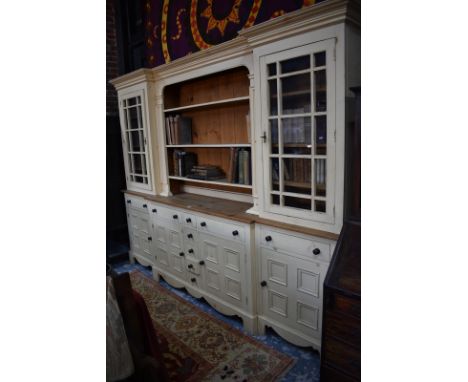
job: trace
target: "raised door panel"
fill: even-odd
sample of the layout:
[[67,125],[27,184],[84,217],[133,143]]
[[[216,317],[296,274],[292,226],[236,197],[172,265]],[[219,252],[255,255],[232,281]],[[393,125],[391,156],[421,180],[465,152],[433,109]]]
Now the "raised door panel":
[[205,263],[205,285],[206,291],[219,297],[222,297],[223,279],[221,270],[222,268],[222,258],[218,240],[210,235],[204,234],[199,234],[200,242],[200,251],[202,255],[202,259]]
[[167,271],[170,270],[169,255],[170,257],[170,255],[167,249],[167,245],[163,244],[159,242],[153,242],[153,251],[155,256],[155,260],[158,267]]
[[172,274],[180,279],[185,281],[187,279],[186,262],[184,256],[181,256],[181,252],[177,250],[174,248],[170,248],[169,251],[169,263],[170,271]]
[[224,295],[223,299],[234,305],[241,306],[243,305],[243,298],[245,285],[244,281],[245,277],[245,251],[244,247],[238,243],[222,239],[218,239],[220,244],[220,254],[222,266],[222,273],[224,277],[224,286],[223,291]]

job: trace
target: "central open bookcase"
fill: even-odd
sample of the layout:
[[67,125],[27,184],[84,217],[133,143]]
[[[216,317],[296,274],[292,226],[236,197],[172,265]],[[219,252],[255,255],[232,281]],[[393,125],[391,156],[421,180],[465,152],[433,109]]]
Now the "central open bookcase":
[[174,194],[180,193],[184,185],[248,194],[252,194],[252,156],[250,132],[250,106],[248,69],[242,67],[167,86],[164,91],[165,143],[169,175],[170,190]]

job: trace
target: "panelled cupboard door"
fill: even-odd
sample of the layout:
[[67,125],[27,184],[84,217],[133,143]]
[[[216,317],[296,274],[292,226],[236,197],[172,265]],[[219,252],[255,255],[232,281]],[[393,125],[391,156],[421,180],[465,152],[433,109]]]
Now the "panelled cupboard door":
[[149,217],[148,213],[132,208],[127,208],[127,220],[128,224],[131,248],[134,253],[143,257],[152,262],[153,261],[153,257],[151,253],[150,243],[152,239],[150,232],[150,226]]
[[323,283],[327,268],[326,263],[305,261],[291,256],[278,253],[265,248],[261,248],[261,284],[262,292],[261,313],[272,320],[312,337],[320,338],[321,332],[321,326]]
[[326,223],[334,223],[335,122],[335,39],[330,39],[260,57],[261,104],[263,172],[263,207],[267,212]]
[[245,250],[244,246],[238,243],[220,238],[206,233],[199,233],[200,243],[200,250],[202,254],[204,263],[205,287],[207,292],[212,294],[231,304],[242,308],[244,304],[243,298],[244,294],[242,284],[245,284],[242,278],[245,273]]

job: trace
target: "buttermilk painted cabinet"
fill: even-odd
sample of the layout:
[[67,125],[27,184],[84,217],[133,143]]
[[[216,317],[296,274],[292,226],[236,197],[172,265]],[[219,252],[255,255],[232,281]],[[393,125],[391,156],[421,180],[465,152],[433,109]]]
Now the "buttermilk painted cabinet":
[[292,343],[321,349],[323,283],[343,221],[345,127],[352,122],[352,96],[347,89],[360,85],[360,3],[356,1],[330,0],[314,6],[306,7],[241,31],[235,39],[152,69],[141,69],[111,81],[118,91],[127,184],[126,200],[132,259],[152,267],[155,279],[162,277],[175,287],[185,287],[193,296],[205,298],[213,307],[226,314],[240,316],[249,333],[263,333],[267,325]]

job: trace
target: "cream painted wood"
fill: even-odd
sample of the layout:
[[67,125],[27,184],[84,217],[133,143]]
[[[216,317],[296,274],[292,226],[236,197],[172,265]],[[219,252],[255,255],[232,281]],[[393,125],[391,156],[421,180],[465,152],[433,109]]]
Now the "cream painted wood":
[[130,245],[130,260],[133,262],[135,258],[144,265],[148,266],[153,264],[154,260],[150,246],[151,246],[151,239],[149,217],[148,212],[127,206],[127,215]]
[[258,280],[257,284],[258,298],[257,310],[258,314],[259,332],[263,333],[266,326],[272,327],[277,333],[289,341],[300,346],[311,346],[320,351],[322,319],[323,291],[323,283],[329,266],[330,254],[334,251],[335,241],[323,239],[260,225],[255,228],[256,249],[258,264]]
[[[253,287],[255,272],[255,256],[253,252],[252,227],[247,224],[242,224],[219,218],[191,212],[178,208],[173,208],[149,201],[148,208],[150,212],[153,236],[152,247],[155,259],[153,269],[154,278],[158,279],[160,275],[170,284],[177,287],[185,287],[194,297],[203,297],[216,309],[227,315],[237,315],[242,317],[246,330],[254,334],[257,328],[255,308],[256,294]],[[232,231],[237,231],[238,235],[233,235]],[[177,219],[172,218],[177,215]]]

